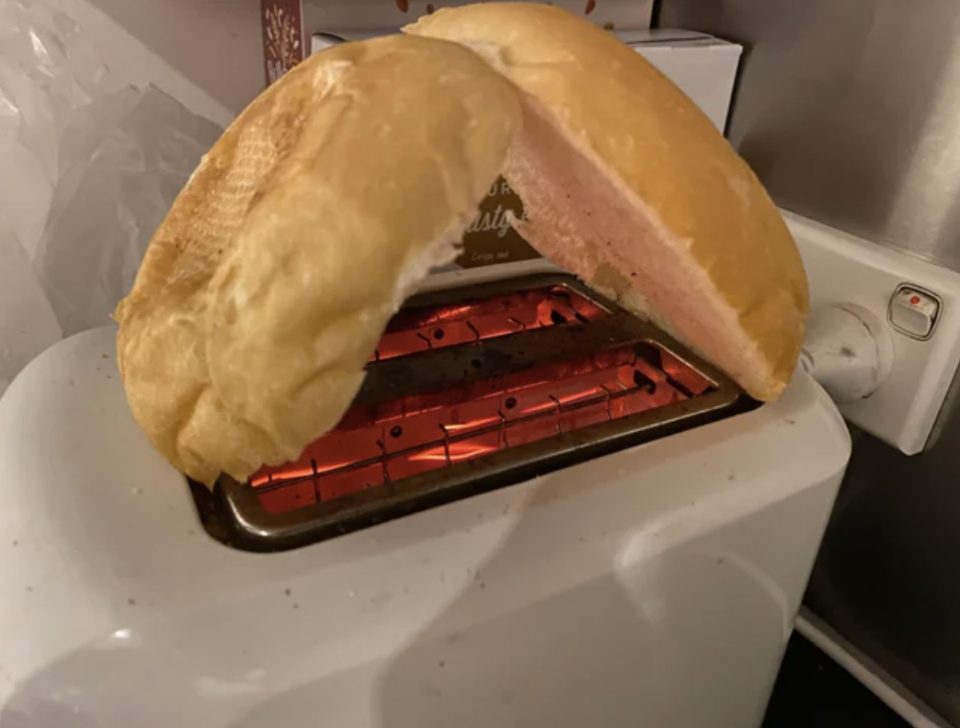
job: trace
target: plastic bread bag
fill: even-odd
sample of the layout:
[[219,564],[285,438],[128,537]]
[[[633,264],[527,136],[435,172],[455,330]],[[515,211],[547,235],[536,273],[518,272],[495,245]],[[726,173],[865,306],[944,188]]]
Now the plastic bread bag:
[[110,313],[129,288],[150,237],[204,153],[218,137],[221,128],[189,111],[183,104],[151,85],[138,88],[119,84],[97,55],[84,31],[46,0],[0,0],[0,331],[0,395],[23,365],[62,337],[108,323]]

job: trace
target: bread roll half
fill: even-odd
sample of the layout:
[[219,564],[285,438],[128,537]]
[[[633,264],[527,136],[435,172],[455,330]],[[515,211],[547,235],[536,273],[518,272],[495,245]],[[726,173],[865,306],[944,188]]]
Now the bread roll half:
[[797,363],[808,309],[808,284],[796,247],[780,215],[753,173],[693,103],[649,63],[610,34],[563,10],[543,5],[519,3],[491,3],[441,10],[404,29],[406,33],[458,41],[482,54],[521,90],[523,125],[508,154],[504,175],[523,200],[528,220],[514,223],[522,235],[544,255],[627,308],[648,318],[725,371],[758,400],[774,400],[784,388]]
[[119,362],[132,412],[158,449],[181,471],[210,485],[222,471],[242,480],[263,464],[277,464],[297,458],[306,444],[336,425],[362,383],[364,369],[390,317],[432,266],[452,261],[462,233],[499,171],[521,118],[515,89],[471,50],[440,40],[400,36],[341,46],[310,58],[265,92],[230,127],[197,169],[152,240],[132,291],[117,309]]

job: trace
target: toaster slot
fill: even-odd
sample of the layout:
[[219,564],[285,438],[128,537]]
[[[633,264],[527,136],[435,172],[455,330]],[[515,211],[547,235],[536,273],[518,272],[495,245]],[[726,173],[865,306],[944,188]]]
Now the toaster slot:
[[241,549],[267,551],[294,548],[465,497],[481,493],[756,407],[732,382],[654,328],[588,291],[571,277],[550,275],[472,286],[413,299],[390,323],[353,405],[336,429],[309,445],[297,461],[260,470],[246,484],[221,476],[212,498],[196,499],[211,533]]

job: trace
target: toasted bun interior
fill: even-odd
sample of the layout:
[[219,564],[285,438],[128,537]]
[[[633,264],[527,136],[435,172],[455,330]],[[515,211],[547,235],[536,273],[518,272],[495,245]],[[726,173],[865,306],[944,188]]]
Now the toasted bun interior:
[[180,470],[210,485],[222,471],[242,480],[262,465],[294,460],[308,443],[336,425],[360,387],[364,370],[390,317],[432,266],[452,261],[462,232],[500,170],[522,117],[515,89],[474,52],[444,40],[400,36],[340,46],[311,57],[262,94],[231,126],[200,165],[151,242],[132,292],[117,308],[119,362],[132,412],[158,449]]
[[756,177],[694,103],[644,59],[608,33],[566,11],[538,4],[490,3],[441,10],[404,29],[408,34],[457,41],[481,54],[519,88],[524,122],[508,153],[504,175],[523,200],[528,220],[515,223],[522,235],[544,255],[634,312],[646,317],[728,373],[756,398],[776,400],[794,371],[801,346],[808,307],[808,284],[798,251],[780,215]]

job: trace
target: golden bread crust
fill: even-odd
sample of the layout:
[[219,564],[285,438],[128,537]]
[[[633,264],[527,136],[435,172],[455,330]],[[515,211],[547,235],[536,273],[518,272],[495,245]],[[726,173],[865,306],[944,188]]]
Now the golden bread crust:
[[[637,53],[586,20],[554,7],[524,3],[488,3],[440,10],[403,29],[406,33],[458,41],[478,51],[523,91],[527,113],[543,111],[573,151],[587,155],[665,234],[666,244],[683,254],[705,277],[707,306],[719,309],[715,319],[729,322],[733,341],[705,350],[702,337],[692,340],[671,324],[670,310],[641,310],[726,370],[758,399],[775,400],[792,375],[799,355],[809,303],[807,279],[798,251],[779,213],[754,174],[700,110],[678,88]],[[594,283],[595,271],[582,268],[563,253],[549,228],[555,212],[535,209],[541,186],[551,181],[537,178],[527,159],[518,152],[504,174],[521,197],[534,224],[522,231],[540,252]],[[657,309],[657,302],[630,288],[630,278],[618,278],[604,290],[629,307],[639,300]],[[546,223],[537,230],[537,215]]]
[[132,413],[156,446],[179,470],[208,485],[223,471],[241,480],[264,464],[278,464],[297,457],[307,444],[337,424],[362,382],[363,371],[388,320],[432,265],[452,260],[460,236],[500,169],[521,115],[514,89],[472,52],[446,41],[399,36],[339,46],[308,59],[255,100],[205,157],[152,240],[132,291],[117,309],[119,361]]

